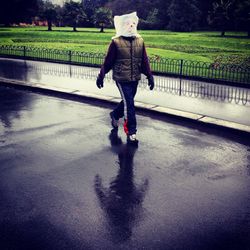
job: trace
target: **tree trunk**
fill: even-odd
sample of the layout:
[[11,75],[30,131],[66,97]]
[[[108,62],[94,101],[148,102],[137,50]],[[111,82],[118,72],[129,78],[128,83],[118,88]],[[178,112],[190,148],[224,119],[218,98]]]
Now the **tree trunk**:
[[225,35],[225,31],[222,31],[221,34],[222,37],[226,36]]
[[101,25],[101,27],[100,32],[104,32],[104,25]]
[[77,32],[76,26],[73,26],[73,31],[76,32]]
[[48,21],[48,31],[52,31],[52,21]]
[[250,38],[250,30],[248,30],[247,37]]

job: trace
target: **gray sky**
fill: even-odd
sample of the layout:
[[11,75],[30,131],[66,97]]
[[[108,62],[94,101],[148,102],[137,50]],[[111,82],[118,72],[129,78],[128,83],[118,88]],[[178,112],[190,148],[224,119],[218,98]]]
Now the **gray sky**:
[[[62,4],[67,0],[49,0],[54,4],[64,5]],[[73,0],[76,2],[80,2],[82,0]]]

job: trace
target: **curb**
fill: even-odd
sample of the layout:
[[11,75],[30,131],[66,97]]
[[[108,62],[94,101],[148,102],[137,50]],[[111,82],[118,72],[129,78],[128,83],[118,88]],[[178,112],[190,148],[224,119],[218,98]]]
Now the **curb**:
[[[165,116],[184,119],[191,121],[208,126],[210,126],[232,130],[236,132],[244,133],[250,136],[250,126],[228,121],[210,117],[198,114],[173,109],[156,105],[147,104],[140,102],[134,102],[137,109],[151,113],[161,114]],[[17,89],[28,90],[48,94],[59,95],[66,98],[78,98],[97,102],[102,103],[104,102],[113,104],[117,104],[121,100],[115,97],[109,96],[105,96],[91,93],[87,93],[79,90],[72,90],[50,86],[43,84],[28,83],[24,81],[18,80],[13,80],[5,78],[0,77],[0,86],[12,87]]]

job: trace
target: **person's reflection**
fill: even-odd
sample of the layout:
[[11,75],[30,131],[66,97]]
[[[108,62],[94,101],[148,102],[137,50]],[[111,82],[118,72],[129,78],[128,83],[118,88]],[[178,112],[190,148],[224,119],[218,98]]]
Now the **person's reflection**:
[[142,214],[142,204],[149,185],[148,179],[144,180],[142,184],[138,185],[134,183],[133,163],[133,159],[137,149],[137,147],[122,143],[121,138],[117,134],[117,130],[112,129],[109,137],[111,144],[112,151],[118,154],[118,158],[119,168],[117,176],[110,182],[109,188],[105,188],[102,183],[102,178],[97,174],[95,178],[95,190],[101,206],[107,218],[110,228],[111,238],[116,242],[121,242],[129,239],[132,234],[132,228],[140,218]]

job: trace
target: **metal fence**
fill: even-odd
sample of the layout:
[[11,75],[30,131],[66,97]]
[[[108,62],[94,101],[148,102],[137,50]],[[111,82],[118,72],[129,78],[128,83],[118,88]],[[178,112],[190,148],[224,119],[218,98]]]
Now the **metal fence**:
[[[229,86],[198,81],[174,78],[171,77],[155,76],[155,87],[154,91],[193,98],[236,104],[241,105],[250,106],[250,89],[248,88]],[[55,81],[60,82],[60,79],[65,78],[69,78],[68,82],[76,82],[72,79],[81,80],[88,80],[95,81],[99,72],[99,69],[95,68],[74,66],[65,64],[45,64],[33,61],[24,61],[18,62],[10,60],[0,60],[0,77],[25,81],[31,81],[40,82],[45,75],[47,80],[52,82]],[[138,88],[144,89],[148,89],[148,81],[144,75],[141,80]],[[112,78],[112,74],[108,73],[105,78],[105,85],[110,84],[114,85]]]
[[[204,80],[208,80],[212,82],[216,82],[228,84],[242,84],[249,88],[250,78],[250,68],[246,66],[226,65],[187,60],[168,59],[157,57],[150,57],[150,63],[152,70],[155,74],[174,76],[181,78]],[[7,57],[54,62],[66,63],[80,65],[99,67],[104,61],[105,54],[101,53],[86,53],[82,52],[52,49],[47,49],[24,46],[20,46],[2,45],[0,48],[0,56]]]

